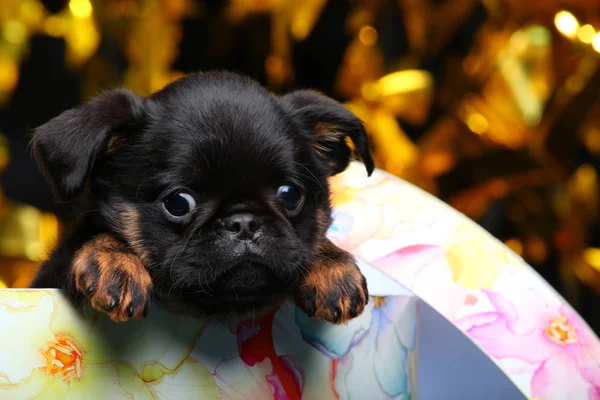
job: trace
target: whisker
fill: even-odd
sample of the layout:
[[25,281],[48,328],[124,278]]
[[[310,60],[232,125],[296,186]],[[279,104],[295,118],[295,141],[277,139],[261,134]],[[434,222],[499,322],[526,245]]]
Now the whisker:
[[[301,176],[303,176],[317,184],[322,190],[326,190],[326,188],[321,184],[317,178],[312,172],[309,168],[302,164],[297,162],[294,164],[305,169],[311,176],[311,177],[302,174]],[[312,180],[311,178],[312,176]]]
[[140,188],[142,187],[144,183],[145,183],[153,178],[152,176],[149,177],[143,180],[142,181],[138,186],[136,189],[135,197],[138,198]]
[[207,277],[208,272],[208,268],[203,268],[204,272],[203,276],[204,280],[205,283],[207,288],[205,292],[207,295],[212,296],[211,289],[208,282]]
[[79,214],[76,218],[77,219],[81,218],[83,215],[94,212],[100,211],[100,209],[90,209],[92,210],[87,210]]
[[172,290],[179,286],[179,284],[185,280],[190,274],[188,271],[188,273],[181,275],[179,279],[175,281],[169,291],[169,295],[170,294]]
[[[176,255],[171,263],[170,267],[169,268],[170,272],[171,280],[175,281],[174,276],[174,271],[173,267],[176,260],[183,251],[186,250],[191,238],[190,234],[184,243],[184,244],[180,250]],[[170,295],[175,285],[173,285],[170,290],[169,289],[168,295]]]
[[201,269],[198,273],[197,280],[200,287],[200,290],[195,293],[197,293],[201,292],[207,294],[207,292],[204,288],[202,284],[202,279],[200,277],[201,273],[202,275],[202,271]]

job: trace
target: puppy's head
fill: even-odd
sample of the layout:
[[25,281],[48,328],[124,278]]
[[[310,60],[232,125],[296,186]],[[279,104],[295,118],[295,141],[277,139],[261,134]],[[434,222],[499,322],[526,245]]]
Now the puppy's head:
[[351,157],[350,139],[371,174],[374,167],[362,123],[339,103],[312,91],[299,91],[277,98],[249,79],[226,73],[191,74],[147,98],[137,96],[125,90],[108,92],[79,108],[67,111],[36,130],[33,141],[36,156],[60,198],[66,200],[85,197],[93,201],[91,208],[98,211],[94,221],[102,230],[116,233],[138,254],[150,272],[156,290],[165,297],[180,299],[204,313],[215,316],[232,313],[242,317],[281,301],[310,265],[330,223],[330,208],[327,178],[346,169]]

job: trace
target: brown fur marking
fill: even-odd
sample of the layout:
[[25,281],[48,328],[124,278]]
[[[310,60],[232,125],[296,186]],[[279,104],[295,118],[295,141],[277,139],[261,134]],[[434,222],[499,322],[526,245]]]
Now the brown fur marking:
[[344,134],[338,130],[336,126],[332,124],[321,122],[317,122],[314,127],[314,138],[315,142],[314,145],[317,150],[322,153],[326,153],[331,151],[327,144],[330,143],[334,143],[338,142],[343,138]]
[[129,250],[124,244],[108,234],[103,234],[97,236],[88,242],[76,253],[73,264],[73,277],[77,290],[88,297],[92,306],[96,309],[105,313],[115,321],[124,321],[130,319],[138,319],[144,316],[151,298],[152,286],[151,277],[138,257]]
[[326,320],[338,324],[343,324],[361,314],[368,301],[368,292],[365,279],[356,264],[352,255],[340,249],[333,243],[323,236],[317,245],[318,255],[316,260],[296,290],[295,296],[297,305],[311,317]]
[[142,243],[140,231],[140,216],[138,211],[130,205],[123,204],[118,206],[120,217],[121,215],[121,221],[120,232],[134,251],[143,262],[147,263],[147,252]]
[[125,141],[127,136],[127,132],[116,132],[111,134],[108,141],[106,153],[109,154],[113,153],[118,150]]

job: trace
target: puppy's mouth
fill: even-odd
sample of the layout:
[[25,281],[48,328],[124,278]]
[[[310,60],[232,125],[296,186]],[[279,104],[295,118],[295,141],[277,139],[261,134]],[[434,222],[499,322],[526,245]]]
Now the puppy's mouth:
[[217,280],[216,285],[220,287],[224,291],[236,289],[234,290],[241,292],[255,291],[256,289],[276,283],[278,280],[272,271],[266,266],[262,264],[254,262],[247,262],[239,264],[225,273]]
[[276,294],[283,292],[284,283],[272,271],[268,266],[255,260],[246,260],[238,263],[222,274],[213,282],[210,285],[212,291],[211,295],[205,296],[203,302],[216,303],[262,303]]

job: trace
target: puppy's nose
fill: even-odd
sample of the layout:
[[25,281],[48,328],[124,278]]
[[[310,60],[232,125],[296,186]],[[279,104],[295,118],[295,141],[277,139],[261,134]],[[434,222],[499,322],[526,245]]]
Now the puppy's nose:
[[260,221],[253,215],[248,213],[239,213],[230,216],[224,219],[223,224],[226,231],[234,235],[238,240],[252,240],[257,234],[260,231],[261,227]]

